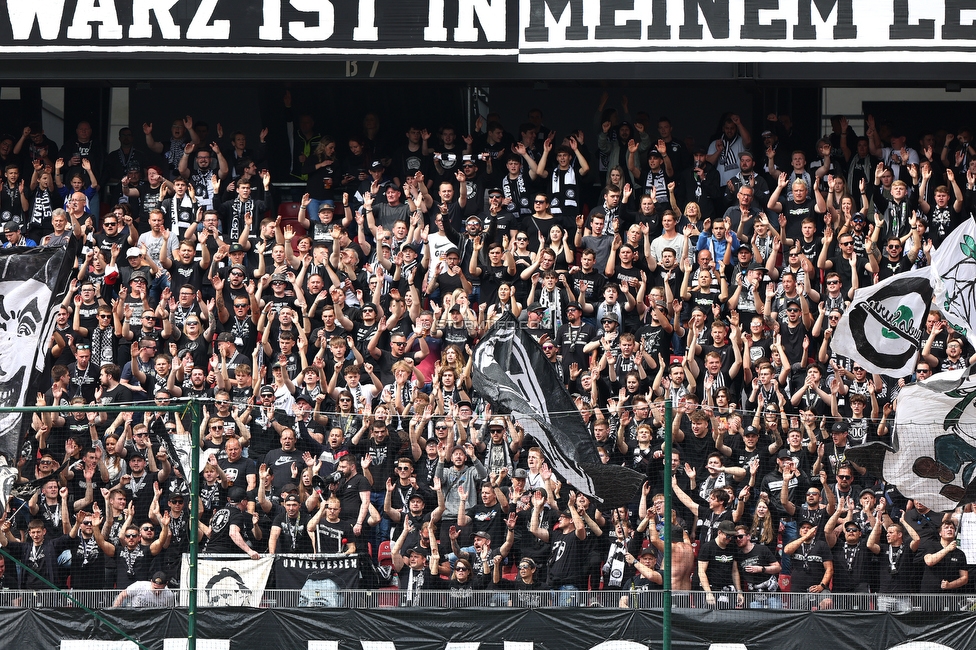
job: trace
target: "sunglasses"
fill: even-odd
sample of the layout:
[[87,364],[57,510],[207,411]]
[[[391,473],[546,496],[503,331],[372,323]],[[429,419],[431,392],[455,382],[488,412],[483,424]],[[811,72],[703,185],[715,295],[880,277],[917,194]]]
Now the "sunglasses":
[[735,539],[745,539],[749,538],[749,535],[745,534],[738,534],[734,536],[737,538]]
[[108,226],[114,226],[118,225],[117,222],[103,222],[103,225],[107,227]]
[[136,538],[140,535],[136,534],[130,534],[125,534],[124,538],[131,539]]

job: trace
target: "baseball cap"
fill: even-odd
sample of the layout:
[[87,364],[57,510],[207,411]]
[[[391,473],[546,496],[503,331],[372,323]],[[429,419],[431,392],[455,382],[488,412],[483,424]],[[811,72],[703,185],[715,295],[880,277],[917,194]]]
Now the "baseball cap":
[[143,255],[142,250],[138,247],[134,246],[127,249],[126,253],[126,257],[139,257]]
[[734,522],[730,520],[725,520],[719,523],[718,532],[733,535],[736,533],[736,526]]
[[242,501],[248,500],[246,489],[236,486],[229,489],[227,495],[227,503],[238,503]]
[[230,246],[228,253],[232,253],[245,252],[244,247],[239,243],[235,243]]

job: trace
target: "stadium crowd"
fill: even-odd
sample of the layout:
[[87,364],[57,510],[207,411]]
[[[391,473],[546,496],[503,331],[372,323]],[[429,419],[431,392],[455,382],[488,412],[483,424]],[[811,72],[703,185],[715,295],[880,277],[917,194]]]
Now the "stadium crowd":
[[[36,123],[0,140],[4,247],[80,243],[77,269],[47,345],[48,370],[35,403],[63,406],[61,413],[35,413],[18,464],[19,478],[0,528],[0,545],[50,581],[78,589],[150,589],[176,583],[191,534],[211,553],[349,553],[392,564],[401,590],[659,590],[664,526],[673,526],[673,588],[704,591],[708,604],[774,603],[781,588],[806,593],[820,607],[845,607],[841,593],[960,593],[970,589],[965,558],[955,541],[960,511],[943,515],[906,498],[845,455],[853,447],[889,437],[900,388],[911,381],[970,364],[974,350],[933,310],[925,325],[928,338],[911,377],[876,376],[831,349],[832,333],[856,289],[929,263],[932,249],[971,214],[976,158],[971,130],[926,132],[917,143],[869,116],[860,136],[842,115],[818,142],[797,141],[789,115],[771,115],[750,130],[737,114],[725,114],[714,137],[702,146],[676,138],[669,120],[599,104],[591,127],[566,134],[550,133],[538,108],[519,125],[490,114],[469,136],[450,125],[411,125],[402,139],[381,131],[376,114],[366,115],[362,132],[340,139],[325,134],[286,97],[292,165],[274,176],[307,184],[296,211],[279,200],[264,154],[269,129],[252,138],[184,118],[119,131],[119,149],[104,154],[88,122],[78,123],[76,140],[59,148]],[[518,421],[494,411],[472,386],[472,350],[497,319],[510,314],[535,338],[571,395],[603,461],[646,473],[647,481],[629,506],[606,511],[562,481]],[[166,412],[78,413],[77,405],[172,404],[202,399],[199,531],[188,530],[190,419]],[[45,589],[43,582],[5,563],[3,588]],[[949,483],[956,473],[933,459],[919,459],[918,470]],[[664,459],[665,400],[673,403],[673,455]],[[674,512],[664,514],[663,484],[674,486]]]

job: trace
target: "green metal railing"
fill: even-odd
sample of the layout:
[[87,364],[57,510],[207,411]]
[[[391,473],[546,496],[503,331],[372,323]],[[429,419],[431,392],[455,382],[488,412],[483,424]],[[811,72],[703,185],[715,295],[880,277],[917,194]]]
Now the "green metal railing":
[[[201,406],[197,400],[189,400],[180,404],[164,406],[153,403],[122,405],[86,406],[0,407],[0,414],[8,413],[85,412],[110,413],[135,412],[165,412],[180,415],[189,412],[192,420],[190,439],[191,444],[190,463],[190,519],[189,552],[190,560],[188,589],[195,591],[197,586],[197,565],[198,547],[196,531],[198,527],[199,513],[199,430],[201,419]],[[70,591],[63,590],[48,581],[25,565],[4,549],[0,549],[3,555],[62,595],[75,605],[84,609],[96,619],[111,629],[117,632],[144,650],[148,650],[144,644],[116,626],[96,611],[75,598]],[[187,650],[196,650],[196,599],[190,599],[188,607]]]

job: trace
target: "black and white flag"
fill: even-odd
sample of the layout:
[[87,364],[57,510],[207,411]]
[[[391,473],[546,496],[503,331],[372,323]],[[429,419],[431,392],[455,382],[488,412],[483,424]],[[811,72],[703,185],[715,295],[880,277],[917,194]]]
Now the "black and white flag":
[[521,330],[511,314],[504,314],[474,349],[473,377],[474,389],[491,403],[496,412],[510,413],[542,448],[548,463],[569,485],[598,501],[603,509],[621,506],[633,502],[646,477],[630,468],[601,464],[594,440],[588,431],[573,401],[535,339]]
[[900,377],[912,374],[915,361],[925,341],[925,324],[934,291],[929,267],[895,275],[880,283],[856,291],[852,302],[838,324],[831,338],[831,346],[835,353],[854,359],[870,372]]
[[[197,591],[197,605],[204,607],[260,607],[275,560],[273,556],[263,556],[256,560],[240,555],[211,555],[198,558]],[[190,565],[189,554],[183,554],[181,585],[190,585],[189,569]]]
[[[45,353],[55,324],[54,313],[66,292],[74,261],[74,240],[66,246],[0,249],[0,407],[18,407],[36,403],[33,388],[44,369]],[[4,511],[13,483],[10,475],[16,476],[16,462],[22,441],[32,420],[23,413],[0,413],[0,455],[6,462],[0,462],[0,513]]]

